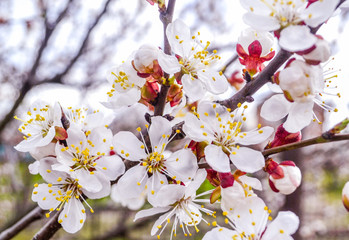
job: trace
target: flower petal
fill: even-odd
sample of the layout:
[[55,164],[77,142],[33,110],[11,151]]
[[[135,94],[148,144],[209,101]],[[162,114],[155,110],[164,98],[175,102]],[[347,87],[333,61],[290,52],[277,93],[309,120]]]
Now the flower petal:
[[303,14],[303,18],[306,24],[314,28],[328,20],[331,17],[335,10],[339,2],[339,0],[324,0],[320,1],[316,1],[309,6],[309,7],[304,10]]
[[287,119],[283,126],[285,130],[291,133],[293,133],[297,132],[301,130],[305,127],[309,125],[313,117],[313,108],[314,102],[312,101],[308,101],[310,102],[299,103],[295,103],[293,104]]
[[172,175],[176,176],[176,180],[179,180],[185,182],[192,179],[194,176],[198,168],[196,156],[188,149],[182,149],[175,152],[166,160],[164,164],[168,172]]
[[125,166],[120,157],[116,155],[112,155],[114,156],[104,156],[99,159],[96,161],[97,165],[95,166],[99,171],[100,173],[104,175],[110,180],[115,180],[118,176],[122,175],[125,171]]
[[151,236],[155,235],[158,231],[159,230],[159,226],[168,219],[170,219],[174,214],[174,212],[169,213],[171,214],[167,213],[166,213],[160,216],[155,222],[151,230]]
[[221,198],[222,196],[221,203],[221,207],[223,211],[225,211],[229,212],[235,210],[236,207],[238,207],[239,203],[245,199],[245,192],[241,185],[238,183],[234,183],[233,186],[225,188],[222,188],[221,186]]
[[[58,188],[54,187],[48,187],[48,184],[39,184],[38,186],[33,189],[32,198],[33,201],[38,203],[39,207],[45,210],[48,210],[52,208],[55,209],[61,202],[56,199],[56,196],[52,195],[54,194],[58,194],[57,192]],[[48,191],[52,190],[52,192],[51,193]]]
[[268,121],[277,121],[285,117],[289,112],[291,108],[292,104],[292,103],[287,100],[284,96],[283,94],[276,94],[264,102],[261,109],[261,117],[262,117]]
[[181,66],[178,61],[178,59],[174,56],[168,55],[159,50],[158,58],[158,62],[161,67],[163,71],[169,74],[173,74],[178,72],[181,70]]
[[271,31],[278,30],[280,27],[280,25],[276,18],[271,17],[264,15],[257,15],[253,13],[248,12],[243,15],[243,21],[248,25],[254,28],[255,29],[262,31]]
[[83,192],[88,198],[93,199],[99,199],[107,196],[110,195],[111,189],[111,185],[110,180],[109,180],[103,175],[97,172],[93,175],[95,175],[100,183],[101,183],[102,187],[99,191],[89,191],[85,189],[82,189]]
[[299,219],[293,212],[287,211],[282,211],[284,212],[279,212],[277,216],[268,226],[263,236],[263,239],[272,239],[279,240],[288,239],[287,236],[290,239],[294,239],[289,236],[295,233],[299,226]]
[[237,140],[236,138],[236,143],[242,144],[245,145],[250,145],[257,144],[261,143],[265,141],[271,136],[274,131],[275,130],[271,127],[267,126],[264,127],[254,131],[247,132],[243,132],[239,133]]
[[286,28],[281,31],[280,36],[279,43],[281,47],[282,48],[288,51],[293,52],[301,51],[306,50],[312,47],[316,42],[317,38],[311,33],[309,28],[308,27],[303,25],[303,26],[298,25],[296,26],[290,26]]
[[155,207],[165,207],[175,203],[180,200],[184,196],[185,190],[185,186],[174,184],[168,184],[163,186],[162,186],[159,191],[155,194],[154,201],[152,201],[152,205]]
[[163,143],[167,143],[172,132],[172,127],[170,121],[161,116],[156,116],[151,118],[151,124],[149,130],[149,136],[153,150],[158,151],[158,149],[161,149]]
[[79,182],[80,185],[85,189],[90,192],[99,192],[102,188],[103,187],[101,183],[97,177],[96,174],[91,174],[91,172],[87,170],[83,169],[78,169],[73,172],[74,179],[75,178],[77,178]]
[[118,154],[127,159],[131,161],[139,161],[139,160],[147,157],[147,155],[145,152],[144,147],[145,147],[143,143],[132,133],[127,131],[120,131],[114,136],[113,140],[113,144]]
[[214,94],[221,94],[225,92],[228,88],[228,82],[224,74],[220,74],[219,72],[207,69],[204,72],[203,70],[198,72],[197,72],[199,80],[203,82],[204,82],[205,85],[208,91]]
[[212,145],[213,144],[206,146],[204,151],[206,160],[209,165],[216,171],[221,172],[231,172],[230,163],[228,156],[225,154],[220,146]]
[[61,224],[64,230],[69,233],[75,233],[81,229],[86,218],[85,209],[83,205],[80,200],[76,199],[74,197],[70,199],[70,201],[65,204],[63,209],[58,218],[59,221],[61,221]]
[[[121,177],[116,185],[116,190],[120,199],[137,198],[140,196],[145,189],[148,177],[147,175],[146,168],[141,166],[135,166],[125,172],[125,174]],[[140,185],[136,184],[140,182]]]
[[185,198],[192,197],[196,194],[196,192],[205,180],[207,175],[207,174],[206,170],[202,169],[199,169],[196,174],[193,181],[188,184],[185,190]]
[[237,238],[241,235],[238,232],[231,230],[227,228],[221,227],[216,227],[205,234],[202,240],[206,240],[229,239],[239,239]]
[[247,186],[251,186],[254,189],[261,191],[262,191],[262,185],[259,179],[247,176],[248,175],[242,175],[244,176],[240,176],[239,178],[243,183],[249,185]]
[[181,56],[182,57],[187,57],[188,53],[190,53],[191,49],[191,42],[192,40],[190,34],[190,30],[188,26],[181,20],[180,19],[176,19],[176,20],[169,24],[166,30],[166,34],[169,42],[171,46],[173,52]]
[[[189,138],[197,142],[206,141],[206,140],[210,142],[215,139],[214,138],[213,133],[212,131],[206,131],[209,129],[205,129],[206,126],[203,123],[202,121],[197,118],[197,117],[190,113],[188,113],[185,117],[185,123],[183,127],[183,131],[187,134]],[[203,125],[205,127],[203,128],[199,127]]]
[[205,95],[206,91],[205,87],[204,89],[204,84],[199,80],[193,77],[189,76],[189,74],[186,74],[182,76],[182,79],[183,89],[186,94],[192,101],[196,101],[200,99]]
[[160,207],[152,208],[144,210],[142,210],[136,213],[135,217],[133,221],[137,221],[138,219],[146,217],[155,215],[161,213],[169,211],[172,208],[169,206],[165,206],[167,207]]
[[145,190],[144,189],[144,194],[140,194],[138,197],[132,198],[121,198],[116,188],[116,185],[113,185],[111,191],[111,199],[116,202],[121,203],[122,206],[127,207],[132,210],[137,210],[141,208],[144,205],[146,196]]
[[240,170],[244,172],[252,173],[262,169],[265,165],[265,162],[264,157],[260,151],[258,151],[245,147],[241,147],[238,149],[232,149],[232,154],[230,154],[230,158],[234,165]]
[[136,103],[140,100],[141,96],[141,90],[137,88],[133,88],[128,91],[123,93],[114,92],[113,94],[115,94],[110,98],[109,98],[107,102],[101,102],[104,106],[111,109],[115,109],[123,107],[132,105]]

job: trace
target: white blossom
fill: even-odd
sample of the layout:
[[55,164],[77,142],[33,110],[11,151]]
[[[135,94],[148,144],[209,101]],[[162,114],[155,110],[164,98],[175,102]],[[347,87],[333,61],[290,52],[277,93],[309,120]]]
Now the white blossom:
[[278,216],[268,225],[268,220],[272,219],[269,217],[270,211],[263,201],[263,200],[257,197],[250,197],[243,201],[234,209],[228,212],[222,212],[227,217],[225,222],[229,224],[233,230],[223,227],[217,227],[210,231],[204,236],[203,240],[224,240],[228,239],[243,240],[286,240],[284,239],[292,240],[291,235],[295,233],[299,225],[299,218],[293,213],[288,211],[286,212],[279,212]]
[[43,102],[39,101],[35,102],[27,113],[26,120],[22,120],[17,117],[14,118],[23,122],[20,126],[18,130],[25,135],[23,140],[19,144],[15,146],[15,149],[22,152],[32,151],[34,148],[46,146],[55,138],[56,132],[56,128],[62,128],[61,117],[61,110],[59,104],[55,103],[53,107]]
[[[162,117],[153,117],[151,127],[147,128],[152,149],[148,149],[142,135],[142,142],[135,135],[130,132],[122,131],[116,134],[113,141],[116,150],[119,155],[126,159],[137,163],[137,165],[128,170],[119,180],[115,189],[121,202],[128,201],[125,199],[133,199],[140,202],[141,197],[144,193],[145,187],[147,190],[148,201],[152,202],[153,195],[164,185],[168,183],[167,177],[171,178],[173,181],[182,182],[190,181],[198,168],[195,155],[188,149],[182,149],[172,153],[165,151],[168,143],[171,141],[172,127],[169,121]],[[141,133],[141,127],[137,130]]]
[[203,97],[207,91],[208,91],[214,94],[220,94],[226,91],[228,87],[228,83],[223,73],[218,71],[213,68],[214,66],[220,58],[216,53],[210,54],[207,49],[211,42],[207,42],[205,47],[202,46],[201,41],[196,40],[197,36],[191,36],[189,27],[181,20],[178,19],[169,24],[166,30],[167,36],[173,52],[179,57],[179,62],[175,63],[169,63],[165,60],[161,59],[159,63],[161,67],[172,68],[180,67],[182,75],[181,80],[183,86],[184,92],[188,95],[191,100],[195,101]]
[[[242,109],[238,108],[232,112],[230,110],[218,105],[207,102],[201,102],[198,106],[196,114],[187,114],[183,129],[189,138],[198,142],[207,141],[209,145],[205,147],[205,158],[208,164],[215,170],[219,172],[228,172],[231,170],[230,165],[230,160],[239,170],[251,173],[260,170],[264,165],[264,158],[261,152],[240,145],[251,145],[260,143],[266,140],[273,132],[273,128],[269,127],[257,128],[253,130],[244,132],[242,130],[242,124],[246,121],[246,117],[243,116],[244,110],[240,113],[238,112]],[[247,109],[246,105],[243,109]]]
[[120,107],[132,105],[138,102],[141,98],[141,89],[145,83],[145,79],[138,76],[136,71],[133,67],[129,60],[120,65],[111,69],[107,73],[107,79],[111,85],[111,90],[107,93],[109,98],[107,102],[103,102],[103,105],[109,108],[120,108]]
[[329,111],[337,111],[337,109],[327,105],[321,100],[317,98],[323,94],[325,94],[325,83],[333,77],[324,78],[323,72],[322,68],[318,65],[315,66],[307,64],[303,61],[299,60],[294,60],[290,65],[280,72],[279,79],[279,85],[285,95],[277,94],[273,96],[264,103],[261,109],[261,116],[268,121],[277,121],[288,115],[287,119],[283,126],[289,132],[294,133],[299,131],[308,125],[309,125],[312,119],[317,119],[313,111],[314,103]]
[[[134,221],[144,217],[151,216],[156,214],[163,213],[156,221],[153,226],[151,232],[151,236],[155,235],[159,230],[160,232],[157,236],[158,239],[168,224],[173,221],[170,239],[177,234],[177,226],[179,225],[185,236],[192,236],[188,227],[194,227],[197,232],[199,231],[197,226],[202,220],[206,222],[203,218],[201,211],[209,215],[214,215],[214,212],[203,207],[202,203],[207,203],[209,199],[198,199],[202,196],[211,193],[213,190],[197,195],[196,192],[206,178],[206,170],[199,169],[193,180],[186,186],[174,184],[164,185],[156,195],[154,201],[154,208],[139,211],[136,215]],[[170,219],[174,217],[174,221]]]
[[[91,131],[85,133],[76,126],[72,124],[67,131],[69,137],[66,140],[67,146],[59,144],[56,145],[56,154],[58,163],[53,166],[53,169],[68,172],[74,179],[78,179],[80,184],[87,190],[91,192],[99,192],[106,187],[110,189],[110,181],[114,180],[119,176],[124,173],[125,167],[121,159],[116,155],[110,155],[110,148],[112,144],[112,134],[110,130],[104,127],[95,128]],[[109,186],[105,186],[107,181]]]
[[[316,37],[311,33],[309,27],[316,27],[330,18],[339,2],[339,0],[323,0],[314,2],[308,6],[308,1],[302,0],[294,0],[286,2],[282,1],[266,0],[240,0],[241,5],[248,11],[243,18],[246,23],[255,29],[267,31],[281,31],[279,45],[286,50],[294,52],[308,49],[314,45],[316,41]],[[307,25],[301,25],[303,21]]]

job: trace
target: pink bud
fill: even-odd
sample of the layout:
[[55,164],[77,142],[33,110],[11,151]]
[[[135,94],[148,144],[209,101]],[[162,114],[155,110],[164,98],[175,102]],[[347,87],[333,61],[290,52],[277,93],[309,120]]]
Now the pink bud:
[[284,164],[283,163],[279,164],[279,168],[281,168],[283,172],[284,176],[281,178],[276,179],[271,174],[269,178],[271,184],[270,184],[273,190],[275,189],[286,195],[293,193],[301,183],[301,178],[302,178],[300,169],[297,166],[289,165],[289,161],[287,161],[284,166]]
[[270,142],[266,148],[271,148],[284,145],[286,144],[293,143],[301,141],[302,136],[300,131],[295,133],[291,133],[285,130],[283,124],[278,127],[274,138],[272,142]]
[[349,182],[347,182],[344,187],[342,191],[342,199],[344,207],[346,208],[349,213]]
[[270,158],[266,161],[266,164],[265,171],[269,173],[274,179],[280,179],[284,177],[284,173],[282,168],[279,165],[279,164]]

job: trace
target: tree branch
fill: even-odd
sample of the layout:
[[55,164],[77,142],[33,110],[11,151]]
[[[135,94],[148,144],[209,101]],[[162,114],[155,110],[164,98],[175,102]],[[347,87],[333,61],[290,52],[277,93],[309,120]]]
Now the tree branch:
[[322,143],[334,142],[338,141],[349,140],[349,134],[345,134],[332,136],[328,138],[323,134],[321,136],[313,138],[298,142],[284,145],[277,147],[269,149],[263,151],[262,154],[266,157],[273,154],[282,152],[296,149],[304,147]]
[[60,212],[61,211],[58,211],[35,235],[33,238],[33,240],[45,240],[49,239],[62,227],[60,223],[58,223],[58,219]]
[[[166,31],[168,24],[172,22],[173,14],[175,6],[176,0],[169,0],[167,8],[165,12],[160,11],[160,20],[161,20],[163,24],[164,40],[164,53],[170,55],[171,55],[171,47],[168,40],[166,33]],[[158,96],[156,105],[155,106],[154,115],[157,116],[162,116],[165,108],[167,94],[169,90],[170,86],[166,84],[162,84],[160,92]],[[168,74],[165,74],[165,79],[168,79]]]
[[43,211],[40,207],[36,207],[16,223],[12,226],[5,230],[0,233],[0,240],[7,240],[12,238],[17,235],[17,234],[28,226],[33,222],[42,218],[44,214],[44,209]]
[[264,68],[262,72],[260,72],[256,78],[249,82],[238,92],[230,98],[222,101],[217,102],[233,110],[237,108],[237,104],[240,103],[249,102],[253,94],[257,92],[263,85],[270,81],[275,72],[292,56],[292,53],[286,51],[281,49],[274,59]]

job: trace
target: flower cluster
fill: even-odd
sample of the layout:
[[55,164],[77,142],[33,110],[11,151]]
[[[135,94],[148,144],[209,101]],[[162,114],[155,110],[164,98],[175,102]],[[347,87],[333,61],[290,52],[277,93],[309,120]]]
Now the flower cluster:
[[36,160],[30,167],[31,174],[40,174],[47,183],[35,184],[31,199],[38,203],[41,208],[50,211],[46,214],[48,218],[53,211],[59,211],[59,222],[67,232],[74,233],[81,229],[86,219],[86,214],[83,202],[93,211],[86,199],[98,199],[110,195],[111,182],[124,173],[125,167],[120,157],[114,154],[112,142],[112,132],[106,126],[99,112],[88,114],[86,109],[70,109],[63,110],[57,102],[53,107],[43,102],[36,102],[27,114],[28,120],[24,120],[20,130],[25,136],[23,141],[16,146],[17,150],[30,153]]
[[[280,212],[272,222],[271,211],[255,191],[263,191],[261,181],[250,175],[263,170],[272,190],[286,195],[292,193],[300,186],[302,177],[300,169],[291,161],[276,162],[264,152],[301,141],[301,130],[317,118],[313,111],[315,104],[329,111],[338,111],[320,99],[334,76],[324,71],[322,66],[330,57],[329,45],[322,37],[314,34],[314,28],[322,24],[333,14],[340,0],[326,0],[316,1],[240,0],[241,4],[248,11],[244,16],[244,21],[252,27],[244,30],[237,41],[236,49],[240,63],[244,66],[243,79],[237,77],[235,72],[229,81],[218,67],[221,59],[216,50],[210,49],[210,41],[202,42],[200,32],[193,34],[185,23],[178,19],[168,24],[165,32],[172,52],[165,52],[157,46],[144,44],[124,62],[108,71],[107,78],[110,86],[104,106],[114,109],[140,104],[147,105],[146,124],[113,132],[108,128],[108,122],[100,112],[91,112],[87,109],[63,109],[58,102],[52,106],[42,102],[35,103],[23,119],[14,117],[23,122],[19,129],[25,139],[15,147],[18,151],[29,152],[36,161],[29,166],[31,174],[40,174],[46,183],[35,184],[32,198],[42,209],[47,210],[47,217],[57,210],[58,220],[66,232],[74,233],[81,229],[86,219],[85,205],[92,209],[86,199],[98,199],[110,195],[113,201],[133,210],[138,210],[134,220],[161,214],[152,227],[151,234],[159,239],[168,225],[172,225],[170,240],[180,232],[187,236],[199,231],[199,224],[203,222],[214,228],[204,235],[204,240],[219,239],[248,239],[259,240],[292,239],[291,235],[298,229],[299,219],[293,212]],[[283,51],[298,54],[286,63],[281,70],[270,74],[278,92],[262,104],[260,116],[269,121],[278,121],[287,116],[287,120],[274,132],[274,128],[250,121],[248,104],[242,103],[248,98],[253,100],[248,89],[241,90],[245,95],[237,105],[230,108],[223,102],[212,101],[212,95],[225,93],[230,84],[239,89],[244,80],[251,86],[268,67],[264,65],[275,57],[276,52],[273,48],[276,39]],[[157,4],[162,14],[166,9],[165,1],[147,1],[153,5]],[[221,210],[228,228],[221,226],[215,219]],[[349,209],[348,184],[343,191],[344,206]],[[203,190],[199,188],[205,180],[210,187]],[[147,209],[141,209],[147,202],[152,206]]]

